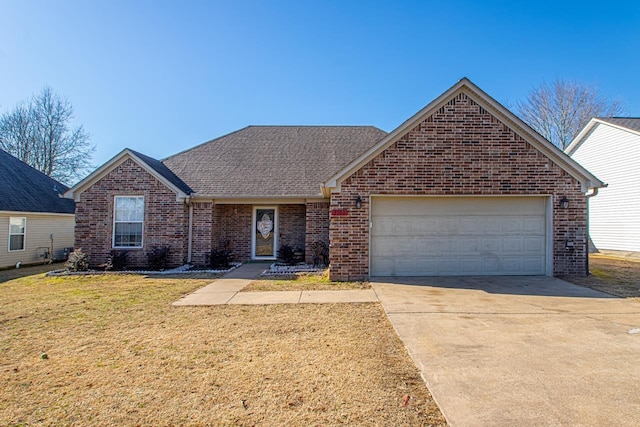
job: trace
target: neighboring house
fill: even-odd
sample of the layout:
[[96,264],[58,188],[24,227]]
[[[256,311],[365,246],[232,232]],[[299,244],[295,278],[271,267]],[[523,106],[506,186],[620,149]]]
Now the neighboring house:
[[309,261],[312,243],[320,240],[330,245],[330,274],[333,280],[360,280],[372,276],[455,275],[585,275],[586,253],[586,192],[604,184],[468,80],[464,78],[388,135],[375,127],[337,126],[251,126],[159,161],[127,148],[64,194],[76,201],[76,245],[89,252],[93,264],[101,264],[112,248],[129,249],[131,262],[145,264],[145,252],[155,245],[171,245],[173,265],[186,262],[203,263],[208,252],[228,241],[238,260],[274,259],[281,244],[304,249]]
[[0,149],[0,268],[14,266],[18,263],[26,265],[54,259],[64,259],[65,249],[74,245],[74,201],[60,197],[69,188],[35,169],[4,151]]
[[600,190],[597,196],[589,200],[589,234],[596,248],[602,249],[640,252],[640,196],[638,192],[640,185],[640,118],[627,118],[611,117],[609,118],[593,118],[581,131],[567,148],[567,153],[607,183],[607,187]]

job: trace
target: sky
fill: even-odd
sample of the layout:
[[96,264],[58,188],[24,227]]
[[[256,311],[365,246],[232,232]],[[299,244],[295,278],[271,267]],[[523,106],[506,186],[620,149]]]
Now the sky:
[[159,159],[249,125],[373,125],[389,132],[465,76],[498,101],[512,109],[534,86],[560,78],[596,85],[603,96],[623,102],[625,116],[640,116],[640,1],[620,1],[607,8],[602,2],[576,1],[367,1],[278,1],[140,1],[100,0],[64,1],[0,0],[0,112],[6,112],[47,85],[71,102],[75,110],[74,124],[84,126],[96,148],[92,162],[98,167],[126,147]]

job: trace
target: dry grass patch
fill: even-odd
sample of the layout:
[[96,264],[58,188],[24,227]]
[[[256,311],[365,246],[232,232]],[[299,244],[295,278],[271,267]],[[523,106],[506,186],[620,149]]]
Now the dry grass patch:
[[274,276],[262,278],[252,282],[242,290],[242,292],[265,291],[299,291],[322,290],[342,290],[365,289],[371,289],[369,282],[338,282],[329,280],[329,271],[327,270],[321,274],[313,273],[300,273],[293,275]]
[[591,275],[586,277],[574,277],[566,278],[568,281],[600,291],[621,297],[640,298],[640,261],[612,257],[592,254],[589,259],[589,264]]
[[[170,302],[210,282],[210,278],[187,277],[99,276],[47,278],[41,275],[0,283],[0,425],[340,425],[446,425],[443,418],[379,304],[172,307]],[[406,395],[412,396],[407,405],[403,406]]]

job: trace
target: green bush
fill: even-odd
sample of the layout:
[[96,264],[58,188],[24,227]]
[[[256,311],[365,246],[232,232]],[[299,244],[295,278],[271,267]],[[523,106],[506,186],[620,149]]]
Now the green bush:
[[289,265],[296,265],[297,261],[296,255],[294,250],[291,246],[287,245],[282,245],[277,253],[278,260],[284,264]]
[[228,269],[233,258],[232,252],[227,249],[212,249],[208,255],[207,263],[209,268],[216,269]]
[[76,249],[70,254],[65,266],[67,270],[72,272],[87,271],[89,268],[89,259],[86,253],[85,253],[80,249]]
[[128,251],[121,251],[111,250],[108,260],[105,266],[105,270],[110,271],[108,270],[118,271],[125,270],[127,266],[128,260]]
[[159,247],[154,247],[147,254],[149,269],[155,271],[164,270],[167,268],[169,260],[169,255],[171,248],[170,246],[157,246]]

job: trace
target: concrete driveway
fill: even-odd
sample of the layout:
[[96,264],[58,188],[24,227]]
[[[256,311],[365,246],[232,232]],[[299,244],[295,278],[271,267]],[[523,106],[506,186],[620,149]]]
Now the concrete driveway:
[[372,284],[398,334],[405,344],[446,418],[452,426],[570,426],[640,425],[640,303],[617,298],[553,278],[541,277],[497,277],[465,278],[374,278]]

